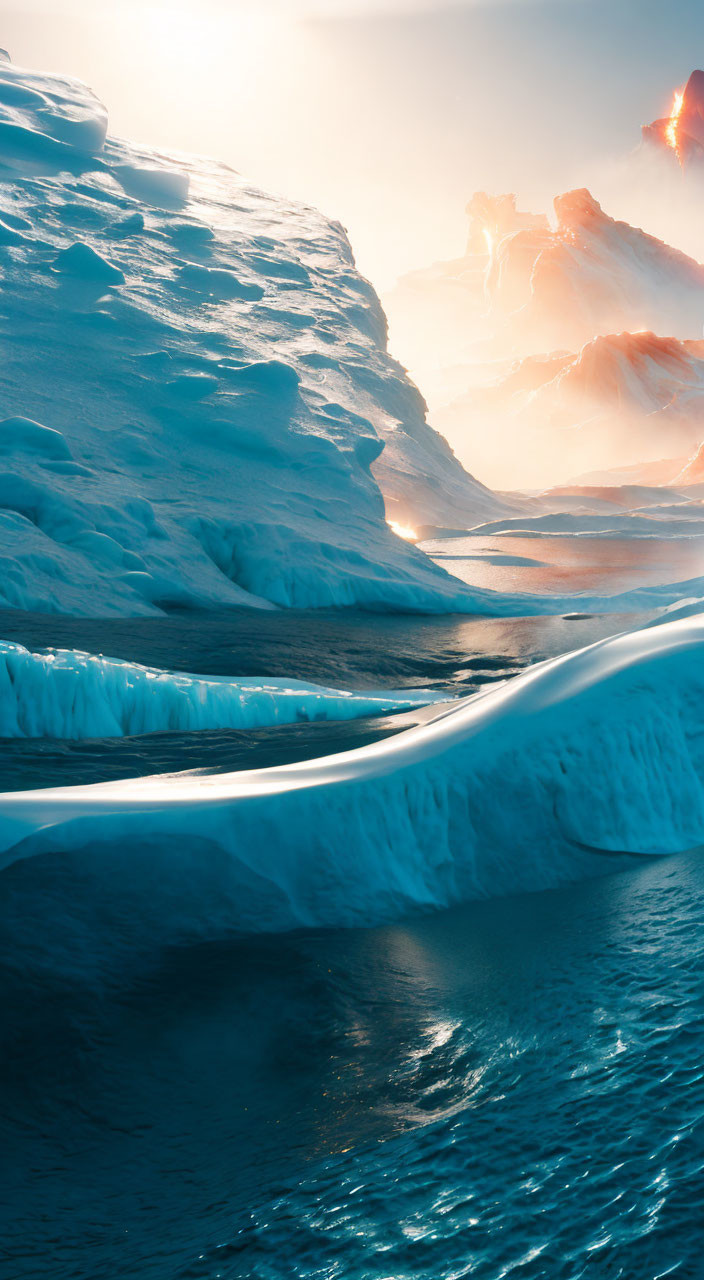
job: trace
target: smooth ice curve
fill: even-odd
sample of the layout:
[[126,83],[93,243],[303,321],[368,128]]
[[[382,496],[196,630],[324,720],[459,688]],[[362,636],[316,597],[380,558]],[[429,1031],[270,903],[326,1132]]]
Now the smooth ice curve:
[[302,926],[332,926],[379,923],[419,909],[436,908],[474,898],[554,886],[621,865],[625,856],[669,853],[704,844],[704,744],[699,726],[704,684],[704,618],[701,614],[613,638],[538,666],[507,683],[466,700],[427,723],[387,741],[324,759],[272,769],[215,776],[182,775],[0,796],[0,865],[39,854],[118,859],[128,875],[129,857],[180,884],[214,880],[213,899],[231,929],[266,931]]

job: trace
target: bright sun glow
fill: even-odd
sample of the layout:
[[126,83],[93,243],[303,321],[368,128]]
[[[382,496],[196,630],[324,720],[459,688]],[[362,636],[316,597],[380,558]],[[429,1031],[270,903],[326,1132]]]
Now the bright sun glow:
[[673,104],[668,124],[665,130],[665,137],[668,144],[673,150],[678,151],[678,125],[683,105],[684,91],[677,90],[674,95]]
[[221,83],[226,83],[233,98],[239,102],[251,100],[256,93],[261,75],[284,59],[287,43],[291,39],[292,25],[281,11],[260,8],[254,3],[244,3],[221,8],[194,4],[192,0],[158,0],[141,9],[139,21],[139,39],[151,53],[157,83],[151,87],[156,94],[166,95],[169,101],[177,101],[182,109],[203,99],[216,100]]
[[387,522],[389,526],[396,535],[404,539],[414,541],[418,540],[418,533],[413,528],[403,525],[396,521],[389,519]]

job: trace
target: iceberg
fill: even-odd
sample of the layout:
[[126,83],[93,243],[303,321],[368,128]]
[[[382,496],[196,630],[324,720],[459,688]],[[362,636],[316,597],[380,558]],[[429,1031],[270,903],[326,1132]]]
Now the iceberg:
[[25,70],[3,60],[0,64],[0,254],[4,351],[0,430],[0,607],[101,616],[155,614],[180,606],[335,607],[477,611],[477,599],[385,523],[472,522],[504,513],[508,506],[470,476],[426,421],[424,401],[387,348],[386,320],[373,287],[358,273],[344,229],[314,210],[260,191],[223,163],[131,145],[109,136],[107,113],[92,91],[78,81]]
[[[627,865],[635,857],[666,854],[704,844],[704,749],[700,711],[704,689],[704,615],[700,614],[617,636],[536,666],[506,683],[462,701],[421,726],[362,749],[285,767],[223,775],[179,775],[1,795],[0,800],[0,866],[31,857],[71,855],[73,867],[105,858],[129,875],[152,865],[182,898],[209,882],[211,902],[229,929],[259,932],[303,926],[369,925],[475,898],[545,888]],[[191,926],[208,928],[202,895]]]
[[407,710],[441,700],[438,695],[425,690],[399,691],[346,692],[290,679],[209,677],[166,671],[116,659],[69,650],[34,653],[18,644],[0,641],[0,738],[58,737],[68,739],[118,737],[158,732],[185,732],[207,729],[247,729],[315,720],[340,720]]

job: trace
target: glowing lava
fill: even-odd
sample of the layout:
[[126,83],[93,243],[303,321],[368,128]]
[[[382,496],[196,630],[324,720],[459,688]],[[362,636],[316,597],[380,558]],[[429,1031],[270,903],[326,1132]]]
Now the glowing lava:
[[677,154],[678,150],[678,126],[684,99],[684,90],[677,90],[674,95],[673,105],[668,123],[665,130],[665,137],[668,144]]

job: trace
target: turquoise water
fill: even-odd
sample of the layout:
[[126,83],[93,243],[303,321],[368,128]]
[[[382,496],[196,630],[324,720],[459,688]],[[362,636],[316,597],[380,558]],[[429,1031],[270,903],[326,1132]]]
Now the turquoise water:
[[[84,900],[65,910],[67,864],[43,875],[44,909],[37,907],[37,880],[17,869],[6,887],[15,910],[14,953],[24,972],[5,971],[3,1130],[6,1275],[19,1276],[223,1277],[483,1278],[700,1276],[699,1204],[704,1186],[704,995],[701,978],[704,916],[704,867],[699,853],[651,863],[565,891],[493,902],[383,930],[291,936],[254,943],[223,938],[195,947],[173,943],[147,953],[125,927],[132,903],[108,881],[112,904],[96,906],[97,882],[82,885]],[[29,946],[25,930],[41,923],[43,937]]]
[[[381,929],[297,933],[254,940],[223,931],[205,938],[188,932],[199,890],[197,848],[184,884],[168,874],[168,856],[144,866],[128,849],[101,861],[56,854],[14,864],[0,876],[0,1145],[0,1271],[3,1277],[66,1280],[285,1280],[460,1280],[700,1277],[699,1205],[704,1188],[704,863],[699,850],[666,859],[639,859],[617,874],[605,856],[603,877],[561,890],[482,903]],[[219,616],[103,624],[13,617],[11,639],[106,649],[104,626],[116,656],[204,671],[213,668],[326,679],[335,664],[360,684],[433,681],[451,694],[510,674],[529,662],[625,625],[625,619],[496,621],[299,617]],[[72,777],[118,776],[162,759],[231,768],[238,758],[307,753],[404,727],[392,716],[380,724],[292,726],[291,739],[211,736],[198,746],[169,735],[114,745],[3,743],[4,786],[45,785]]]

